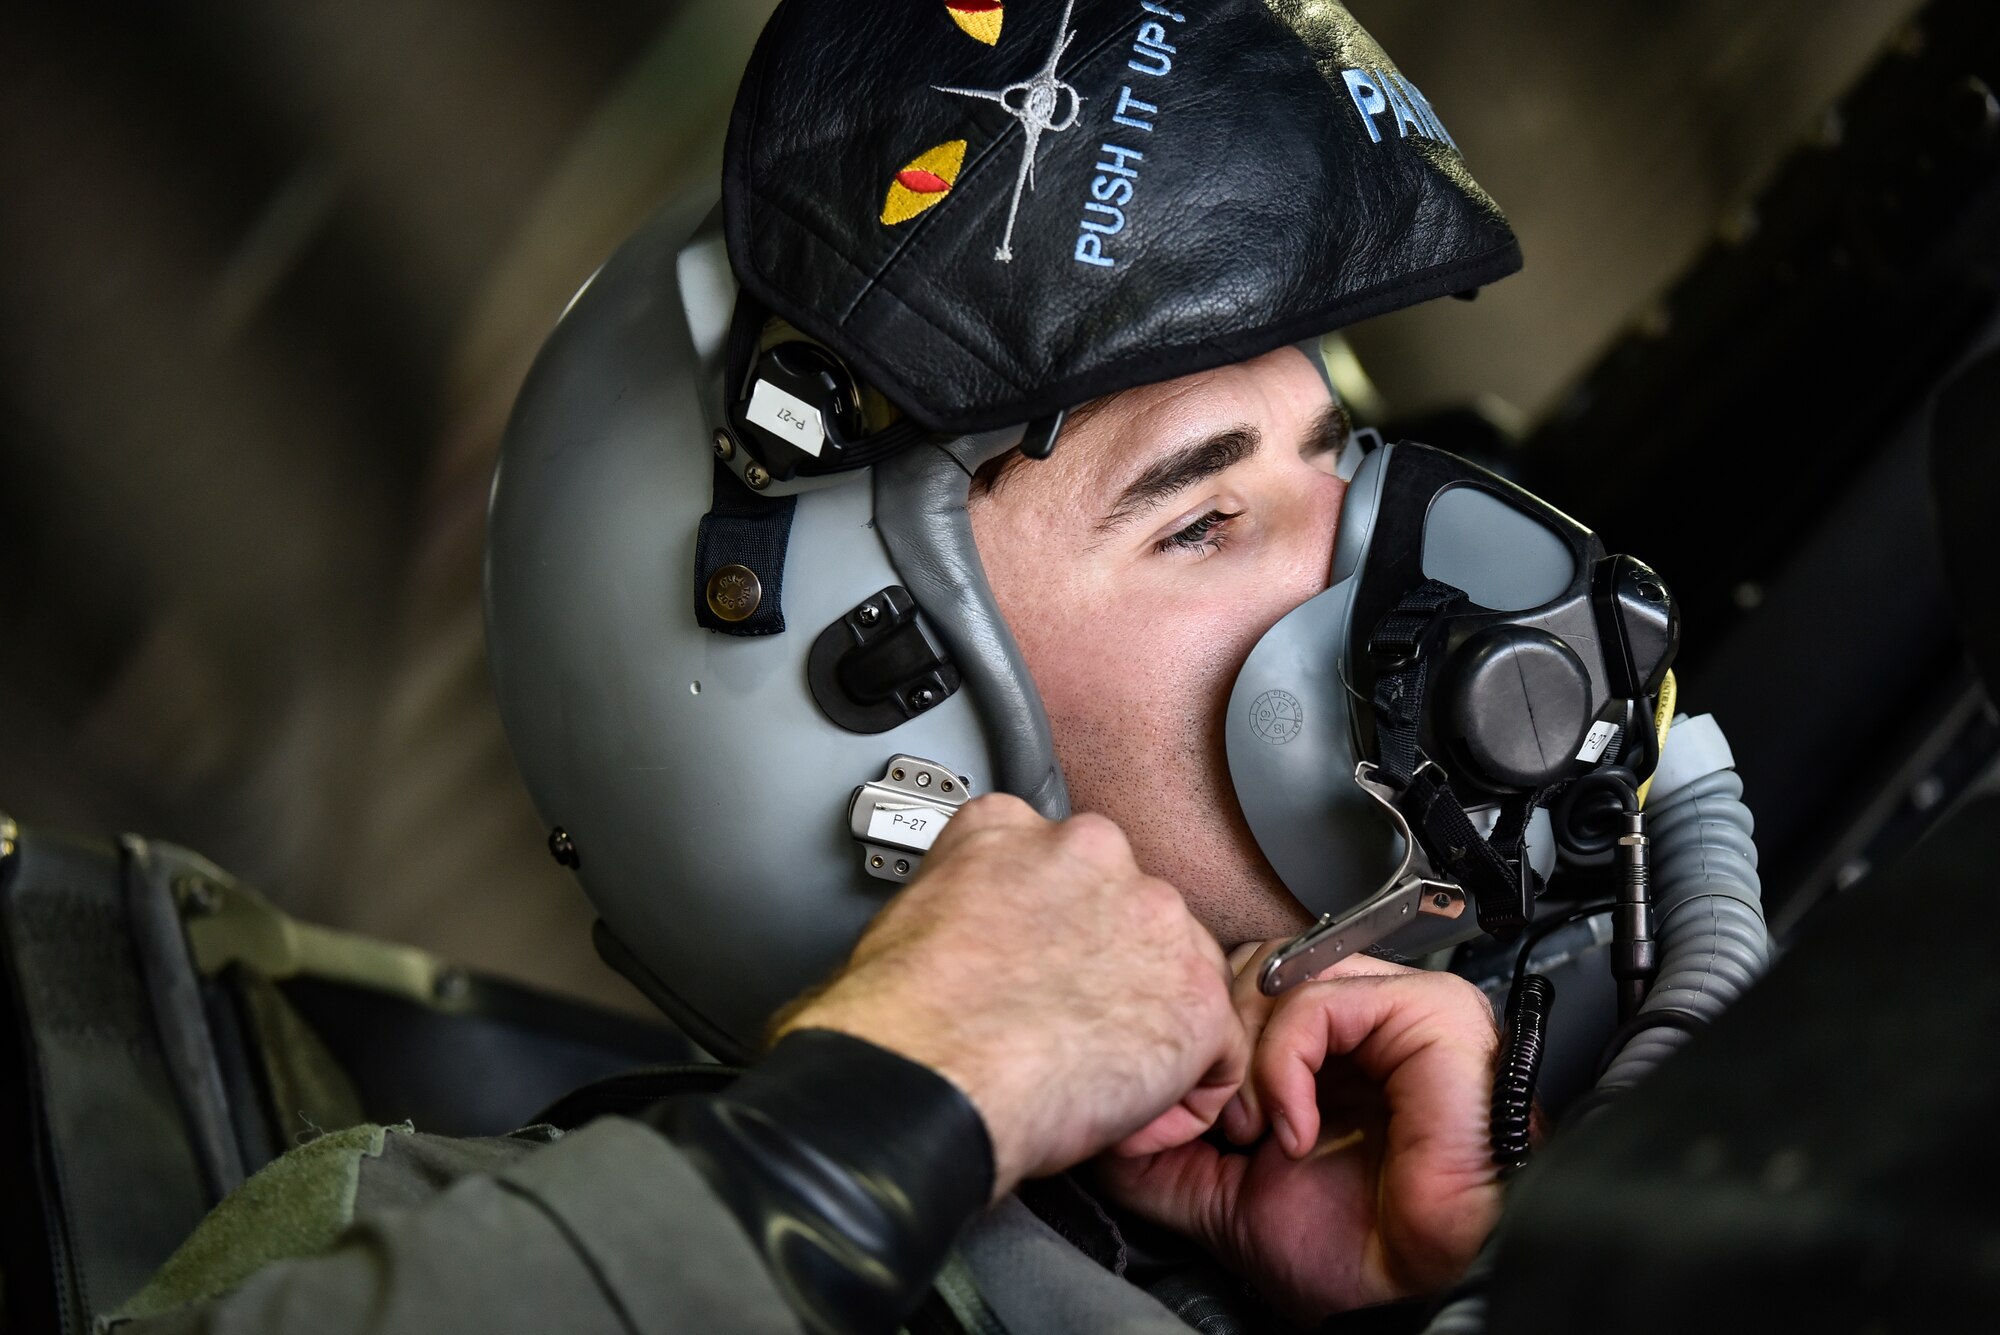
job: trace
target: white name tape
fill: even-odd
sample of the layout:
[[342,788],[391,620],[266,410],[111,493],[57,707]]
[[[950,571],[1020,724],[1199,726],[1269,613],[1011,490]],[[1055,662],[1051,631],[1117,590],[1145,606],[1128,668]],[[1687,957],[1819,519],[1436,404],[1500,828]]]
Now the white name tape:
[[917,851],[927,851],[950,818],[951,813],[932,806],[877,803],[872,810],[867,828],[868,838]]
[[790,441],[798,448],[815,457],[820,456],[825,440],[824,424],[820,412],[795,395],[767,381],[759,380],[753,390],[746,414],[748,420]]
[[1581,748],[1575,759],[1586,762],[1594,762],[1602,755],[1618,730],[1618,725],[1604,721],[1598,721],[1592,725]]

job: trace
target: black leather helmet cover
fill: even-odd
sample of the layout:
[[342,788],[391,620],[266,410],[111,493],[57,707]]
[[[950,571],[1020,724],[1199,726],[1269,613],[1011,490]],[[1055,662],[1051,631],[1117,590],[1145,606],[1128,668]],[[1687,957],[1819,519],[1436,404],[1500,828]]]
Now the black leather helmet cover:
[[731,117],[724,186],[728,249],[739,280],[760,302],[844,356],[852,367],[928,427],[962,433],[1012,425],[1121,389],[1229,363],[1377,314],[1488,283],[1520,267],[1519,247],[1502,213],[1468,173],[1441,119],[1349,14],[1332,0],[785,0],[757,44]]

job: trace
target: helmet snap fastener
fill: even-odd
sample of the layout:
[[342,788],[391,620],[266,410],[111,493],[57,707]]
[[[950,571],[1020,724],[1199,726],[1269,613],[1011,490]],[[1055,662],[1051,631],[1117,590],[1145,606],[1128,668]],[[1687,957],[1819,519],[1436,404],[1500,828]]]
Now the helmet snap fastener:
[[718,618],[731,622],[739,622],[748,618],[758,609],[762,595],[761,583],[755,572],[745,566],[733,563],[724,565],[715,570],[707,582],[705,595],[708,606]]

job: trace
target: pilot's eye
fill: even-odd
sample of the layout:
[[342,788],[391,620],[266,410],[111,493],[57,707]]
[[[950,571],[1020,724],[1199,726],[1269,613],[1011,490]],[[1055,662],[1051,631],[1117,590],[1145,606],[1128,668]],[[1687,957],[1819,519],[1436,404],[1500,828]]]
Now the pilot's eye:
[[1175,550],[1210,553],[1220,549],[1227,538],[1228,523],[1243,513],[1211,510],[1182,529],[1158,542],[1155,549],[1163,553]]

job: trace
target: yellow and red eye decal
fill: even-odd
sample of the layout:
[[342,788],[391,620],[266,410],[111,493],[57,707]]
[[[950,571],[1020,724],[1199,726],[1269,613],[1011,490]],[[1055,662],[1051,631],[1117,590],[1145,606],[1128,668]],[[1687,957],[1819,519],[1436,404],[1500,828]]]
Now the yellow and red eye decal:
[[946,8],[955,23],[965,32],[979,41],[990,46],[996,45],[1001,32],[1004,10],[1001,0],[946,0]]
[[898,171],[888,189],[880,218],[883,225],[896,225],[915,217],[944,199],[949,192],[962,166],[967,146],[967,140],[957,139],[936,146],[915,158]]

